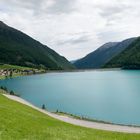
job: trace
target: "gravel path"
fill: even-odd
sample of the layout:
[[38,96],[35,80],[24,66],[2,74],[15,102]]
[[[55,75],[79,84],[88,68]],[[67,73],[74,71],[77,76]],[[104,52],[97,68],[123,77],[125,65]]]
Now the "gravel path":
[[104,130],[119,132],[132,133],[140,133],[140,127],[123,126],[120,125],[108,124],[101,123],[88,121],[82,120],[80,120],[73,118],[63,115],[59,115],[52,113],[49,112],[41,109],[35,106],[21,98],[16,96],[8,95],[5,94],[3,95],[10,99],[21,103],[31,107],[34,109],[35,109],[45,114],[49,115],[49,116],[62,121],[65,122],[76,125],[84,127],[97,129]]

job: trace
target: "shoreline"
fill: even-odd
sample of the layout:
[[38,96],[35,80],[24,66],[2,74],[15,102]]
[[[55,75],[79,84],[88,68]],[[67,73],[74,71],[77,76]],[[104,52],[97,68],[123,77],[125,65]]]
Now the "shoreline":
[[124,69],[118,68],[101,68],[97,69],[79,69],[65,70],[51,70],[46,72],[49,73],[54,73],[52,72],[56,73],[57,71],[57,73],[70,72],[79,72],[92,71],[111,71],[122,70]]
[[[88,72],[96,71],[100,72],[109,71],[122,71],[120,70],[124,71],[127,70],[131,70],[133,69],[128,69],[114,68],[102,68],[98,69],[79,69],[65,70],[49,70],[45,72],[41,72],[33,74],[18,75],[13,76],[12,78],[22,77],[27,76],[40,75],[52,73],[65,73],[76,72],[74,73],[79,72],[85,72],[90,71]],[[4,80],[7,78],[3,78],[5,77],[0,75],[0,80]],[[7,79],[9,79],[8,77]]]
[[68,113],[64,112],[59,111],[61,112],[50,112],[54,114],[61,115],[76,119],[81,120],[88,121],[89,122],[93,122],[105,124],[108,124],[122,126],[126,126],[131,127],[140,128],[140,126],[136,125],[132,125],[134,124],[130,125],[128,123],[128,125],[116,123],[111,122],[107,121],[106,121],[95,119],[90,118],[82,117]]
[[[125,70],[123,71],[128,70],[137,70],[135,69],[129,69],[115,68],[98,68],[94,69],[73,69],[69,70],[71,69],[65,70],[49,70],[41,72],[38,72],[34,74],[28,74],[18,75],[18,74],[13,76],[12,78],[20,77],[25,76],[39,75],[43,74],[52,73],[62,73],[77,72],[85,72],[90,71],[88,72],[93,71],[97,71],[101,72],[108,71],[118,71],[123,70],[121,71]],[[0,80],[5,80],[6,78],[4,76],[0,75]]]
[[34,74],[30,74],[18,75],[14,75],[14,76],[10,78],[10,77],[5,78],[5,76],[1,76],[0,74],[0,80],[10,79],[20,77],[29,76],[40,75],[52,73],[62,73],[77,72],[82,72],[93,71],[97,71],[101,72],[106,71],[118,71],[123,69],[119,68],[102,68],[100,69],[79,69],[65,70],[49,70],[45,72],[39,72]]
[[6,94],[2,94],[9,99],[10,99],[17,102],[21,103],[30,107],[51,117],[58,120],[62,121],[66,123],[83,127],[96,129],[101,130],[112,131],[116,132],[131,133],[140,133],[140,127],[120,125],[116,124],[109,124],[100,122],[96,122],[85,120],[76,119],[76,118],[68,116],[69,115],[57,115],[59,114],[49,112],[45,110],[41,109],[37,107],[25,100],[19,97],[11,95]]

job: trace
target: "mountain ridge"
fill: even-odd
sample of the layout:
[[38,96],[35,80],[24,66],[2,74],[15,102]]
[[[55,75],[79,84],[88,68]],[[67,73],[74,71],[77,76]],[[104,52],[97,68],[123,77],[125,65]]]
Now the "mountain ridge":
[[73,69],[74,67],[65,57],[61,56],[53,50],[47,46],[34,39],[28,35],[16,29],[5,24],[4,22],[0,21],[0,63],[5,63],[24,66],[39,67],[40,67],[40,65],[47,68],[48,69]]
[[103,66],[115,56],[127,48],[136,38],[131,38],[124,40],[121,42],[110,42],[106,43],[94,51],[90,53],[83,58],[75,62],[74,64],[77,68],[82,69],[92,69],[101,68]]
[[117,67],[125,69],[140,69],[140,37],[138,37],[135,41],[130,44],[129,47],[128,47],[123,51],[112,59],[106,64],[105,64],[104,68]]

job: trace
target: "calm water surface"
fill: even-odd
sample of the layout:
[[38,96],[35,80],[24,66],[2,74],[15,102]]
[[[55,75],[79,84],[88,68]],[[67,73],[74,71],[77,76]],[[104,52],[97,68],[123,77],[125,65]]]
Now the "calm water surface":
[[82,116],[115,123],[124,124],[131,124],[140,125],[140,71],[125,71],[122,70],[118,71],[93,71],[77,72],[55,73],[51,73],[38,75],[19,77],[17,78],[4,80],[0,81],[0,85],[8,87],[8,89],[13,90],[21,95],[21,97],[29,101],[36,106],[40,107],[45,104],[49,111],[54,111],[58,110]]

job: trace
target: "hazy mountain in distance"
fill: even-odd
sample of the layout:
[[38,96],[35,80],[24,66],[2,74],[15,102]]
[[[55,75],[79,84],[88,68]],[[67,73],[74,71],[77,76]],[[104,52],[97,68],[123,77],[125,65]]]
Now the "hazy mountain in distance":
[[77,60],[71,60],[71,62],[70,60],[71,64],[73,64],[80,59],[75,59]]

